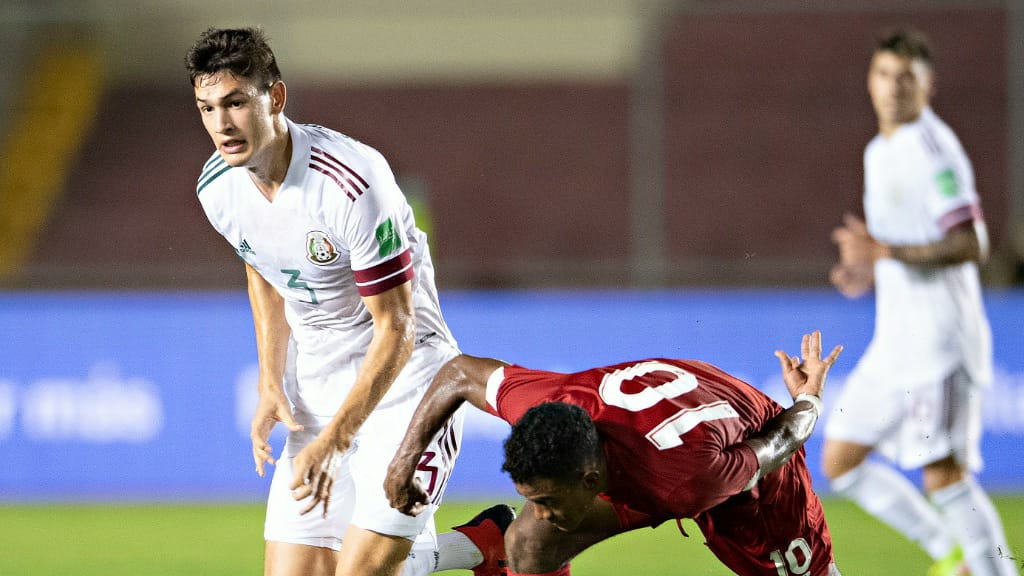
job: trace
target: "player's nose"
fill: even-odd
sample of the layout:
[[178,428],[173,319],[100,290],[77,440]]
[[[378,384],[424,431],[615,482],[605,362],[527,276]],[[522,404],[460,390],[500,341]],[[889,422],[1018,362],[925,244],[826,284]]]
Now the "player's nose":
[[220,109],[215,112],[216,116],[215,125],[219,133],[229,133],[233,128],[233,124],[230,115],[227,110]]

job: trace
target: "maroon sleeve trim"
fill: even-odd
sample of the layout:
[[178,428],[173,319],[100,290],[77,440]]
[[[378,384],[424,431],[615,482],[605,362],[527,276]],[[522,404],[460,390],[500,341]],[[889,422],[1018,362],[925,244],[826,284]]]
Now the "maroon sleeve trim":
[[982,221],[983,217],[979,204],[972,204],[959,207],[945,214],[940,218],[938,223],[943,232],[947,232],[951,229],[963,223],[974,220]]
[[394,258],[365,270],[353,270],[357,288],[361,296],[371,296],[384,292],[411,280],[414,278],[414,269],[412,264],[410,251],[407,249]]

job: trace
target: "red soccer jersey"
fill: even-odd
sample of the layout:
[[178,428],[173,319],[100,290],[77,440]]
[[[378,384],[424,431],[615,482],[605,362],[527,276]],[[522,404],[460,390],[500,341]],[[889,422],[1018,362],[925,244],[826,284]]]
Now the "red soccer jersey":
[[744,443],[784,409],[755,388],[709,364],[688,360],[650,359],[568,374],[526,369],[518,366],[504,367],[504,377],[495,390],[489,383],[487,394],[489,411],[514,425],[528,409],[544,402],[563,402],[580,406],[592,416],[601,438],[610,477],[606,495],[619,510],[624,505],[649,516],[623,528],[654,525],[671,518],[695,518],[711,548],[726,565],[741,574],[827,574],[832,557],[831,544],[821,507],[811,488],[802,449],[783,468],[760,480],[752,490],[744,491],[759,468],[755,452]]

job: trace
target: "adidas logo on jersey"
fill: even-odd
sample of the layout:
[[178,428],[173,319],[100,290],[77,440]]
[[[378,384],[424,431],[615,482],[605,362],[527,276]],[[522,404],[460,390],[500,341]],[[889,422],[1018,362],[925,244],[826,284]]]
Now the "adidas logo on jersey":
[[236,252],[240,257],[246,254],[255,254],[246,239],[243,239],[239,245],[236,249]]

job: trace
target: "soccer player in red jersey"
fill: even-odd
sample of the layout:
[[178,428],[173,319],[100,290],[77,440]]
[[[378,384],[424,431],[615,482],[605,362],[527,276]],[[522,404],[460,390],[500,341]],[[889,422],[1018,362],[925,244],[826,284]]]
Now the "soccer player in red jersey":
[[619,533],[675,519],[693,518],[703,532],[709,547],[728,568],[741,575],[838,575],[821,503],[813,491],[803,448],[819,416],[826,374],[843,349],[837,345],[826,358],[821,358],[821,334],[817,332],[803,336],[800,358],[777,351],[786,387],[796,401],[787,410],[753,387],[709,364],[692,360],[650,359],[568,374],[528,369],[493,359],[460,355],[446,364],[432,382],[391,465],[384,489],[394,508],[416,515],[427,501],[426,492],[413,477],[428,441],[454,411],[466,401],[513,424],[502,465],[527,503],[505,534],[511,576],[522,574],[568,576],[571,559],[591,545]]

